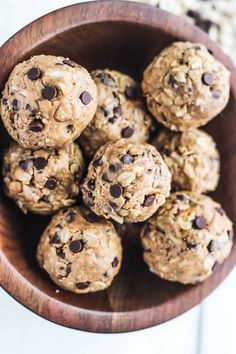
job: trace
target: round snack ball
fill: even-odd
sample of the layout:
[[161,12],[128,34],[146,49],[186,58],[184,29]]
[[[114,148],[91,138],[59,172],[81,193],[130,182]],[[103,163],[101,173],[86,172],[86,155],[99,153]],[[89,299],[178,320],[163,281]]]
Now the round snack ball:
[[214,141],[210,135],[198,129],[193,129],[180,133],[175,133],[165,130],[158,136],[154,139],[153,144],[162,155],[163,158],[170,170],[172,175],[172,188],[175,190],[188,190],[202,193],[215,190],[217,186],[219,178],[220,162],[219,152]]
[[12,138],[26,148],[36,149],[37,148],[49,148],[60,147],[76,139],[92,119],[97,107],[97,98],[96,85],[85,68],[68,59],[49,55],[38,55],[15,66],[4,88],[2,102],[2,119],[5,126]]
[[128,143],[124,138],[113,143],[107,143],[98,150],[89,166],[87,176],[82,186],[83,199],[86,205],[92,209],[97,214],[114,220],[119,223],[128,222],[140,222],[145,220],[151,216],[164,202],[170,191],[171,176],[168,168],[156,148],[148,144],[142,144]]
[[34,150],[25,149],[17,144],[13,144],[5,154],[3,164],[3,177],[6,194],[10,197],[14,199],[17,204],[25,213],[28,211],[38,214],[51,214],[65,206],[69,206],[75,203],[75,198],[79,192],[79,183],[82,176],[84,164],[81,152],[77,144],[71,143],[59,149],[43,150],[44,149]]
[[141,235],[142,242],[144,249],[144,260],[148,264],[150,271],[167,280],[179,282],[185,284],[193,284],[203,281],[212,274],[217,265],[222,263],[230,253],[233,242],[233,234],[232,223],[225,213],[220,204],[214,201],[210,197],[192,192],[183,191],[172,194],[154,216],[147,221],[142,230]]
[[92,77],[97,85],[98,95],[98,107],[95,115],[93,119],[81,135],[80,142],[84,149],[85,155],[92,156],[96,152],[99,147],[110,141],[115,141],[122,138],[128,139],[130,141],[139,143],[143,143],[147,141],[149,136],[149,132],[151,125],[151,119],[145,110],[144,104],[140,95],[140,90],[137,84],[133,79],[126,75],[117,71],[105,69],[106,70],[96,70],[91,73]]
[[63,289],[78,293],[84,293],[93,292],[105,289],[109,286],[120,269],[122,257],[122,250],[121,241],[112,223],[100,217],[81,207],[75,207],[63,210],[54,216],[42,236],[37,249],[37,257],[39,264],[49,275],[53,282]]
[[147,100],[148,107],[159,122],[169,129],[177,131],[184,131],[190,128],[195,128],[204,125],[222,111],[225,107],[229,99],[230,83],[229,81],[230,75],[229,71],[218,61],[213,57],[203,45],[187,42],[177,42],[165,49],[156,57],[153,60],[144,73],[142,88]]

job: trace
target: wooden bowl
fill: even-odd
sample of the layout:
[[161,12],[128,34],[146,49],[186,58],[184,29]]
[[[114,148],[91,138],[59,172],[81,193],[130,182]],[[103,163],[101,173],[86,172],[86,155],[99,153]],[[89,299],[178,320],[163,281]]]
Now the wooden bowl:
[[[187,23],[183,19],[147,5],[109,0],[105,1],[79,4],[58,10],[39,19],[24,28],[3,45],[0,51],[0,88],[2,89],[12,68],[19,62],[32,55],[41,53],[67,56],[90,69],[109,67],[124,71],[140,79],[144,68],[158,52],[172,42],[178,40],[188,40],[205,44],[232,72],[231,100],[223,113],[209,124],[207,128],[217,141],[222,157],[222,169],[220,185],[214,197],[221,202],[231,218],[236,220],[236,102],[236,71],[230,59],[200,30]],[[1,192],[0,197],[0,282],[3,288],[22,304],[45,318],[68,327],[97,332],[121,332],[137,330],[161,323],[181,314],[200,302],[224,279],[236,262],[236,249],[235,245],[229,258],[208,280],[198,286],[186,286],[164,281],[149,272],[142,259],[140,246],[130,247],[124,251],[124,260],[121,272],[108,290],[88,295],[76,295],[65,291],[55,292],[56,288],[46,275],[38,267],[35,260],[35,250],[41,232],[48,221],[48,218],[36,216],[24,216]],[[9,144],[9,138],[2,126],[0,130],[1,147]]]

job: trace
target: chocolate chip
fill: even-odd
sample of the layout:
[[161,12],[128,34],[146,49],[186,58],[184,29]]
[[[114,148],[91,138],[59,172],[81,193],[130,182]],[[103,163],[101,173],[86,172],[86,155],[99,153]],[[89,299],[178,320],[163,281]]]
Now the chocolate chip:
[[213,55],[213,51],[209,49],[207,49],[209,53],[209,54]]
[[196,248],[196,244],[195,243],[187,242],[186,245],[189,250],[194,249]]
[[155,199],[154,195],[149,195],[145,196],[145,198],[143,204],[144,207],[148,207],[152,205],[153,204]]
[[54,99],[57,95],[58,93],[56,88],[52,86],[45,86],[43,90],[42,89],[42,94],[44,98],[49,100]]
[[112,124],[114,124],[114,122],[118,119],[116,117],[112,117],[108,119],[108,122]]
[[99,107],[102,112],[105,118],[106,117],[109,115],[109,110],[105,108],[100,106],[101,107]]
[[122,137],[124,138],[128,138],[132,136],[134,132],[133,128],[129,127],[127,127],[123,129],[121,133]]
[[97,167],[102,165],[102,161],[101,160],[102,158],[101,157],[97,159],[92,162],[94,167]]
[[113,268],[116,268],[117,267],[119,263],[119,259],[116,257],[115,257],[112,262],[111,264]]
[[212,97],[216,99],[219,99],[221,96],[221,90],[214,89],[212,90],[211,91]]
[[28,166],[28,162],[25,160],[21,160],[19,163],[20,168],[25,171],[27,170]]
[[69,244],[69,248],[71,252],[76,253],[81,252],[83,249],[83,242],[80,240],[74,240]]
[[202,81],[205,85],[210,86],[213,84],[213,77],[211,73],[204,73],[202,76]]
[[25,107],[26,110],[31,110],[31,108],[30,104],[27,103]]
[[181,200],[182,201],[186,201],[190,199],[185,195],[181,194],[179,195],[177,195],[177,199]]
[[71,213],[67,214],[66,219],[67,223],[73,223],[71,222],[75,221],[76,217],[76,214],[73,212],[69,212]]
[[102,176],[102,180],[106,182],[109,182],[109,177],[107,173],[104,173]]
[[2,105],[7,106],[8,101],[7,98],[3,97],[5,98],[2,98]]
[[128,164],[133,163],[134,159],[133,156],[129,155],[131,154],[127,154],[123,156],[122,156],[121,160],[124,164]]
[[140,97],[140,92],[137,87],[131,86],[127,86],[125,90],[125,94],[126,98],[131,99],[136,99]]
[[67,127],[67,133],[72,133],[76,130],[75,129],[74,125],[70,124],[71,125],[67,125],[66,129]]
[[116,115],[122,115],[122,111],[121,106],[118,106],[113,108],[113,113]]
[[232,228],[231,230],[230,230],[226,233],[228,233],[229,240],[233,240],[234,236],[234,232]]
[[119,198],[122,194],[123,190],[121,186],[118,184],[113,184],[115,185],[111,185],[110,188],[110,194],[115,198]]
[[49,243],[52,244],[60,244],[61,242],[59,235],[56,233],[58,232],[56,232],[51,239]]
[[101,221],[101,217],[100,217],[97,215],[91,212],[86,215],[86,220],[91,223],[99,223],[97,222]]
[[101,79],[102,83],[107,86],[112,86],[114,82],[113,78],[110,75],[103,72],[101,73],[100,73],[96,76]]
[[120,171],[120,165],[118,164],[113,164],[109,166],[109,171],[112,173],[114,173],[118,171],[119,169]]
[[90,283],[91,282],[78,282],[80,283],[76,283],[76,287],[81,290],[83,290],[89,287]]
[[215,209],[221,216],[225,215],[225,213],[224,209],[220,207],[216,207]]
[[212,253],[213,252],[215,251],[217,247],[215,246],[217,246],[215,241],[213,240],[211,240],[207,247],[208,252]]
[[31,112],[32,116],[35,116],[39,111],[37,109],[31,108]]
[[44,169],[47,165],[48,161],[45,158],[41,157],[37,157],[39,158],[35,158],[33,161],[34,167],[38,170]]
[[86,91],[85,91],[80,95],[80,99],[84,105],[87,105],[91,102],[92,98],[90,94]]
[[104,277],[108,277],[108,272],[104,272],[103,275]]
[[74,61],[67,59],[63,60],[63,62],[64,64],[69,66],[73,68],[74,66],[75,68],[76,64]]
[[13,109],[14,111],[18,111],[20,109],[20,105],[18,100],[16,99],[14,99],[12,103]]
[[56,252],[57,256],[63,259],[65,259],[65,254],[62,248],[56,248]]
[[30,123],[29,127],[31,131],[36,132],[40,132],[44,129],[44,125],[41,119],[35,119]]
[[49,177],[45,184],[45,187],[50,190],[54,190],[56,188],[57,184],[57,182],[55,178],[54,177],[50,177],[50,179]]
[[112,201],[109,201],[109,206],[110,204],[111,208],[115,210],[117,208],[117,204]]
[[207,225],[207,223],[204,217],[197,217],[193,222],[193,227],[197,229],[204,229]]
[[40,69],[36,67],[32,67],[28,72],[27,75],[30,80],[35,80],[41,77],[42,74]]
[[90,190],[94,190],[95,188],[95,180],[89,180],[87,183],[87,185]]

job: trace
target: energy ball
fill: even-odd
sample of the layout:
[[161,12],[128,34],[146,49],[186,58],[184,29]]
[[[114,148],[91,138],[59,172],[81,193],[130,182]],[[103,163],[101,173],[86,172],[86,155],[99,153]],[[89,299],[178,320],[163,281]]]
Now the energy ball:
[[88,168],[88,174],[82,186],[83,199],[85,204],[89,207],[97,214],[106,218],[110,218],[121,224],[124,222],[133,223],[144,221],[148,218],[164,203],[170,192],[171,175],[167,166],[158,152],[153,145],[129,143],[124,138],[113,143],[108,143],[98,150]]
[[187,42],[177,42],[165,49],[153,60],[144,73],[142,88],[147,100],[148,107],[158,121],[166,127],[175,131],[184,131],[190,128],[196,128],[204,125],[222,111],[225,107],[229,99],[230,85],[230,73],[222,64],[213,57],[203,45]]
[[53,282],[63,289],[78,293],[85,293],[98,291],[109,287],[115,276],[119,271],[121,265],[122,255],[122,250],[121,241],[112,223],[88,211],[81,207],[75,208],[64,209],[54,216],[41,237],[37,250],[37,257],[39,264],[49,275]]
[[33,149],[40,148],[49,148],[60,147],[76,139],[92,119],[96,110],[97,104],[97,96],[96,85],[85,68],[68,59],[49,55],[38,55],[15,66],[5,86],[1,102],[2,110],[2,120],[11,137],[24,147]]
[[198,129],[192,129],[181,133],[175,133],[166,130],[162,132],[154,139],[153,144],[162,155],[163,158],[170,170],[172,175],[172,186],[173,190],[188,190],[202,193],[216,190],[219,178],[220,162],[219,152],[213,139],[206,133]]
[[167,280],[179,282],[185,284],[192,284],[204,281],[229,255],[233,244],[233,234],[232,223],[225,213],[220,204],[212,200],[210,197],[192,192],[178,192],[171,195],[166,202],[153,217],[149,219],[143,227],[141,234],[142,243],[144,248],[144,260],[148,264],[150,271]]
[[65,206],[70,206],[75,203],[75,199],[79,192],[79,183],[82,176],[84,164],[81,152],[77,144],[71,143],[59,149],[43,150],[44,149],[34,150],[25,149],[17,144],[13,144],[5,154],[3,164],[3,177],[6,194],[13,199],[23,212],[29,211],[38,214],[51,214]]
[[98,95],[98,107],[95,115],[93,119],[81,135],[80,142],[84,149],[85,154],[89,156],[94,155],[98,148],[109,141],[115,141],[119,139],[124,138],[131,142],[143,143],[148,140],[151,123],[151,119],[145,110],[144,104],[140,95],[140,90],[136,82],[127,75],[116,71],[106,69],[104,70],[96,70],[91,73],[92,77],[97,85]]

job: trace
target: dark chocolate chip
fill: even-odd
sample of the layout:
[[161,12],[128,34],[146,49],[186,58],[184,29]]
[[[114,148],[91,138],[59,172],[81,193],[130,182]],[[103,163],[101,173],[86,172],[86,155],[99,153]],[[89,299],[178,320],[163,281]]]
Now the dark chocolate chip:
[[207,225],[207,223],[204,217],[197,217],[193,222],[193,227],[197,229],[204,229]]
[[91,212],[86,215],[86,220],[91,223],[99,223],[97,222],[101,221],[101,217],[100,217],[97,215]]
[[104,277],[108,277],[108,272],[104,272],[103,275]]
[[27,103],[25,107],[26,110],[31,110],[31,108],[30,104]]
[[44,125],[41,119],[35,119],[30,123],[29,127],[31,131],[36,132],[40,132],[44,129]]
[[231,230],[230,230],[226,233],[228,233],[229,240],[233,240],[234,236],[234,232],[232,228]]
[[87,185],[90,190],[94,190],[95,188],[95,180],[89,180],[87,183]]
[[56,188],[57,184],[57,182],[55,178],[54,177],[50,177],[50,179],[49,177],[45,184],[45,187],[50,190],[54,190]]
[[125,94],[126,98],[131,99],[138,99],[136,98],[140,97],[140,93],[137,87],[131,86],[127,86],[125,90]]
[[212,88],[211,93],[213,98],[218,99],[221,97],[221,90],[213,89]]
[[38,115],[36,114],[40,112],[36,109],[32,108],[31,108],[31,115],[33,116]]
[[122,115],[122,111],[121,106],[117,106],[113,108],[113,111],[114,115],[118,115],[121,116]]
[[111,86],[115,83],[114,82],[113,78],[109,75],[103,72],[101,73],[100,73],[96,76],[99,77],[104,85],[109,86]]
[[134,132],[133,128],[129,127],[127,127],[123,129],[121,133],[122,137],[124,138],[128,138],[132,136]]
[[196,244],[191,242],[187,242],[187,244],[186,245],[189,250],[194,249],[196,248]]
[[45,99],[51,100],[55,98],[57,96],[58,92],[56,88],[52,86],[45,86],[43,90],[42,89],[42,94]]
[[71,125],[67,125],[67,133],[72,133],[76,130],[75,129],[74,125],[70,124]]
[[93,166],[96,167],[103,165],[102,164],[101,158],[102,159],[101,157],[93,161]]
[[57,231],[53,236],[50,241],[50,244],[60,244],[61,242],[59,235],[58,236]]
[[2,105],[7,106],[8,102],[7,98],[3,97],[2,100]]
[[80,240],[74,240],[69,244],[69,248],[71,252],[76,253],[81,252],[83,249],[83,242]]
[[74,66],[75,68],[76,64],[74,61],[68,59],[64,59],[66,60],[63,60],[63,64],[67,65],[73,68]]
[[116,257],[115,257],[112,262],[111,264],[113,268],[116,268],[117,267],[119,263],[119,259]]
[[181,194],[179,195],[177,195],[177,199],[181,200],[182,201],[186,201],[190,199],[185,195]]
[[145,198],[143,204],[144,207],[148,207],[152,205],[153,204],[155,199],[154,195],[149,195],[145,196]]
[[110,186],[110,194],[113,196],[111,197],[118,198],[122,195],[123,190],[121,186],[118,184],[114,184]]
[[84,105],[87,105],[91,102],[92,98],[90,94],[86,91],[85,91],[80,95],[80,99]]
[[101,110],[105,118],[106,117],[109,115],[109,110],[105,108],[100,106],[100,110]]
[[131,154],[127,154],[123,156],[122,155],[121,161],[125,164],[129,164],[133,163],[134,159],[133,156],[129,155]]
[[28,72],[27,75],[30,80],[35,80],[41,77],[42,74],[40,69],[36,67],[32,67]]
[[47,165],[48,161],[43,157],[37,157],[39,158],[35,158],[33,161],[34,167],[38,170],[44,169]]
[[209,53],[209,54],[213,55],[213,51],[209,49],[207,49]]
[[73,212],[69,212],[71,213],[67,214],[66,219],[67,223],[71,223],[75,221],[76,217],[76,214]]
[[225,212],[223,208],[221,207],[216,207],[215,209],[221,216],[225,215]]
[[91,282],[78,282],[80,283],[76,283],[76,287],[81,290],[83,290],[89,287],[90,283]]
[[62,248],[56,248],[56,253],[58,256],[59,257],[63,259],[65,259],[65,254]]
[[110,204],[111,208],[115,210],[117,208],[117,204],[112,201],[109,201],[109,206]]
[[120,171],[120,165],[118,164],[113,164],[109,166],[109,171],[112,173],[114,173],[118,171],[119,169]]
[[208,252],[210,252],[210,253],[215,251],[217,247],[216,242],[213,240],[211,240],[207,247]]
[[117,117],[112,117],[108,119],[108,122],[112,124],[114,124],[117,119]]
[[18,100],[16,99],[14,99],[12,103],[13,109],[14,111],[18,111],[20,109],[20,105]]
[[202,76],[202,81],[205,85],[210,86],[213,84],[213,77],[211,73],[204,73]]
[[21,160],[19,163],[20,168],[25,171],[27,170],[28,166],[28,162],[25,160]]
[[102,180],[106,182],[109,182],[109,177],[107,173],[104,173],[102,176]]

